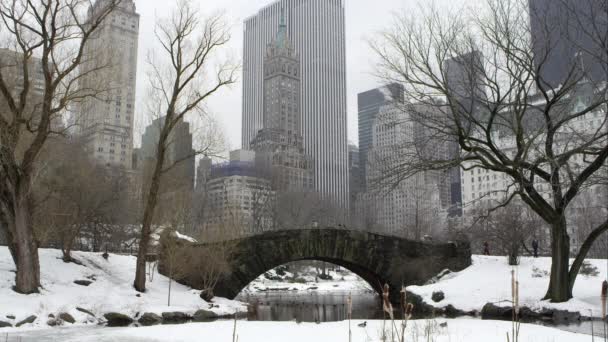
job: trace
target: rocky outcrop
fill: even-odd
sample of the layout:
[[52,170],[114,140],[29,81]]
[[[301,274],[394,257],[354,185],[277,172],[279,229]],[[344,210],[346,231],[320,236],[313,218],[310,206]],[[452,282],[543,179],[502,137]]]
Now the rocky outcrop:
[[13,325],[11,323],[3,321],[0,320],[0,328],[13,327]]
[[107,326],[112,327],[122,327],[127,326],[133,323],[133,319],[130,317],[124,314],[113,312],[108,313],[104,314],[104,318],[105,318],[107,322]]
[[16,324],[16,327],[19,327],[25,324],[30,324],[36,321],[37,317],[38,316],[32,315],[21,321]]
[[144,326],[149,326],[161,324],[163,322],[163,318],[160,316],[156,314],[147,312],[148,313],[145,313],[139,318],[138,323]]

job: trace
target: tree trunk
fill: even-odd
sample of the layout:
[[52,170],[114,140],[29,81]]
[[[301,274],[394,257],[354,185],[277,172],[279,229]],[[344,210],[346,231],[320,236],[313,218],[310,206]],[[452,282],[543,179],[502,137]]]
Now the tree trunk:
[[572,293],[576,278],[583,263],[587,255],[593,244],[604,232],[608,230],[608,221],[607,221],[595,228],[589,235],[582,245],[570,269],[569,274],[569,283],[570,293]]
[[26,195],[27,191],[20,191],[15,198],[15,219],[13,231],[13,240],[14,256],[16,268],[16,282],[15,291],[24,294],[39,293],[40,281],[40,270],[39,263],[38,248],[33,229],[30,221],[31,215],[29,208],[29,202]]
[[164,162],[164,147],[167,134],[161,134],[159,140],[157,156],[150,184],[150,188],[146,200],[146,205],[144,209],[144,214],[136,264],[136,274],[134,282],[135,289],[139,292],[145,292],[146,272],[146,258],[150,241],[151,227],[158,195],[162,173],[162,169]]
[[572,298],[572,293],[570,285],[569,267],[570,242],[567,230],[566,218],[562,215],[559,221],[552,224],[551,229],[551,255],[552,261],[550,281],[548,289],[544,299],[548,299],[552,302],[565,302]]

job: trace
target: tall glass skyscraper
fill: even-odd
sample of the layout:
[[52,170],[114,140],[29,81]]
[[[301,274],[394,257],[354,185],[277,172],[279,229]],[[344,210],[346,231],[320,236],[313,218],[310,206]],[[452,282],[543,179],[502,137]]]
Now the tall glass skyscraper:
[[282,13],[284,13],[287,32],[300,59],[301,91],[300,109],[301,113],[301,124],[305,153],[312,156],[314,163],[314,186],[317,191],[332,198],[344,209],[348,208],[348,152],[347,129],[346,74],[344,0],[279,0],[263,8],[256,14],[246,19],[244,25],[243,90],[243,115],[242,142],[243,148],[248,149],[259,130],[263,128],[264,108],[264,58],[268,44],[275,38]]

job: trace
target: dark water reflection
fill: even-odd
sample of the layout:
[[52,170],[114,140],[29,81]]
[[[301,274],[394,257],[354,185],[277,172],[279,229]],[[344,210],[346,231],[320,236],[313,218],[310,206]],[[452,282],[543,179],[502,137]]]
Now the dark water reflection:
[[242,294],[236,299],[249,303],[248,320],[261,321],[282,321],[325,322],[340,321],[348,318],[347,309],[348,295],[352,295],[352,319],[379,319],[383,317],[379,298],[376,293],[363,291],[351,292],[333,291],[329,292],[315,291],[304,292],[273,291]]

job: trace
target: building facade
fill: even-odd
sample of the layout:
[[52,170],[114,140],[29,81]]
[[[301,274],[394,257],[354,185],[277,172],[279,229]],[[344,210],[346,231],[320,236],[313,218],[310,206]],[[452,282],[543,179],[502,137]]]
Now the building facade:
[[[608,37],[608,9],[604,0],[567,0],[563,1],[545,0],[528,0],[530,19],[530,29],[534,56],[536,67],[540,69],[540,75],[546,89],[554,88],[570,79],[570,81],[581,76],[577,72],[568,76],[572,70],[584,72],[584,76],[596,83],[608,80],[606,65],[608,60],[605,48],[605,42]],[[582,59],[584,71],[577,67]]]
[[[118,6],[106,19],[86,46],[84,52],[85,60],[81,69],[83,76],[79,84],[80,90],[93,92],[97,96],[88,98],[81,104],[78,115],[73,122],[77,127],[77,133],[85,138],[86,148],[90,155],[105,165],[122,167],[126,169],[132,169],[133,139],[133,127],[135,111],[137,60],[139,25],[139,17],[133,0],[122,0]],[[108,0],[98,0],[89,10],[89,18],[95,17],[103,7],[109,4]],[[98,70],[101,65],[110,65]]]
[[425,153],[440,154],[443,148],[439,143],[427,148],[428,142],[419,132],[423,130],[421,126],[412,120],[403,106],[389,104],[381,107],[372,127],[373,146],[368,152],[368,170],[367,175],[368,191],[359,199],[367,206],[373,203],[374,210],[372,219],[363,218],[373,230],[388,234],[402,236],[418,240],[427,235],[438,235],[446,223],[449,200],[449,185],[446,181],[445,173],[438,171],[427,171],[418,173],[406,179],[395,181],[395,177],[391,178],[390,185],[384,182],[386,176],[409,158],[416,158]]
[[373,131],[372,127],[381,107],[392,102],[403,102],[404,98],[404,88],[402,84],[397,83],[393,83],[386,86],[374,89],[358,94],[358,132],[360,168],[360,177],[364,191],[367,187],[365,181],[367,178],[367,159],[368,152],[373,146]]
[[[171,188],[178,188],[188,190],[192,190],[194,186],[195,168],[195,152],[193,148],[193,140],[189,123],[182,120],[175,125],[168,139],[165,155],[165,167],[172,167],[163,177]],[[160,136],[161,129],[164,124],[164,116],[153,121],[146,129],[142,137],[141,148],[138,154],[138,162],[145,169],[150,161],[154,161],[156,158],[157,147]]]
[[272,189],[271,181],[262,174],[256,166],[254,154],[250,151],[240,150],[231,152],[230,161],[216,164],[212,164],[209,158],[201,160],[198,170],[200,182],[205,182],[196,187],[201,196],[197,211],[201,218],[203,236],[211,240],[239,236],[249,235],[265,231],[272,227],[272,218],[271,214],[275,193]]
[[242,144],[244,149],[250,149],[255,137],[264,126],[264,91],[264,65],[267,47],[276,37],[282,14],[285,19],[285,30],[293,43],[294,51],[299,57],[300,63],[299,70],[301,94],[299,108],[301,115],[300,123],[302,130],[304,153],[311,156],[314,161],[314,187],[320,194],[333,199],[343,208],[348,208],[348,166],[347,133],[346,78],[344,0],[279,0],[263,8],[256,14],[246,19],[244,25],[243,92],[243,119]]

